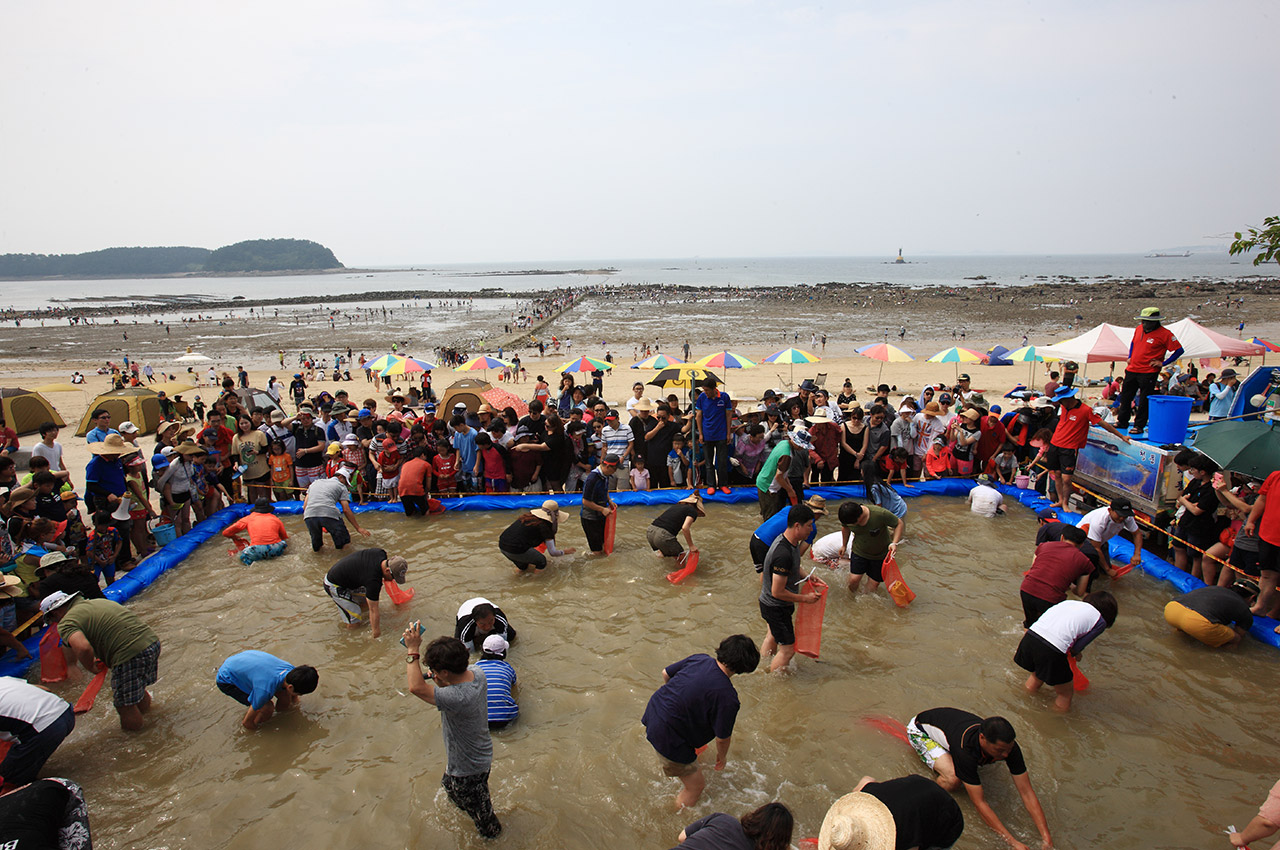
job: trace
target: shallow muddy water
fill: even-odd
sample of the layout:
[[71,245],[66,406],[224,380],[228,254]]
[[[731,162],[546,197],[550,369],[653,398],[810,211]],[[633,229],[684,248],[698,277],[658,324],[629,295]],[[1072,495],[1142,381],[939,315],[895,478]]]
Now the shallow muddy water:
[[[1094,684],[1064,717],[1049,711],[1050,696],[1026,697],[1012,657],[1021,633],[1018,587],[1031,555],[1036,519],[1019,505],[994,521],[969,514],[959,499],[912,499],[901,566],[918,599],[899,611],[883,593],[850,597],[839,573],[818,567],[831,586],[820,661],[798,658],[794,675],[750,674],[733,678],[743,703],[725,771],[710,776],[700,805],[677,815],[670,806],[679,782],[662,777],[639,720],[663,667],[739,631],[763,638],[747,541],[759,518],[753,506],[712,505],[693,530],[703,554],[697,574],[678,587],[663,580],[669,567],[649,552],[643,532],[660,508],[622,508],[615,555],[600,561],[569,555],[538,578],[516,576],[495,543],[514,513],[454,513],[414,522],[392,514],[362,514],[374,544],[408,557],[415,600],[396,609],[383,596],[383,637],[343,628],[320,583],[335,553],[310,553],[300,518],[285,518],[296,545],[285,557],[246,569],[228,557],[222,539],[212,541],[130,604],[159,633],[164,647],[148,729],[132,737],[119,731],[106,691],[45,769],[85,786],[97,848],[480,848],[667,848],[685,824],[712,811],[740,812],[777,798],[797,814],[796,839],[816,834],[828,805],[867,774],[883,779],[925,770],[908,747],[858,723],[864,712],[906,718],[928,707],[951,705],[1012,720],[1058,847],[1226,847],[1222,826],[1247,823],[1276,777],[1277,734],[1270,730],[1276,651],[1251,642],[1235,652],[1212,651],[1170,632],[1159,613],[1174,591],[1135,572],[1117,586],[1121,618],[1087,652],[1081,665]],[[400,630],[419,617],[430,635],[451,634],[457,605],[478,594],[501,605],[521,634],[509,658],[519,674],[521,718],[494,736],[493,799],[506,831],[496,842],[484,842],[438,788],[445,761],[437,710],[406,693]],[[238,727],[244,709],[216,690],[213,673],[227,655],[252,647],[319,668],[320,686],[295,714],[276,718],[256,734]],[[1003,766],[983,769],[988,798],[1007,825],[1033,848],[1039,841]],[[1000,848],[1003,843],[961,798],[967,825],[960,848]],[[584,546],[575,510],[564,514],[559,545]],[[84,681],[54,687],[74,700]],[[819,534],[837,530],[834,505]]]

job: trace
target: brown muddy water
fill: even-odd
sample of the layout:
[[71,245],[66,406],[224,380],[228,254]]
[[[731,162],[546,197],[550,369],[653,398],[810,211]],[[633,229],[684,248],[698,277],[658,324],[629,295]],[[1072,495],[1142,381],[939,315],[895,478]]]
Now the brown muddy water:
[[[736,814],[776,798],[796,812],[796,840],[816,834],[828,805],[868,774],[883,779],[925,770],[908,747],[858,723],[864,712],[885,713],[904,720],[920,710],[945,704],[1008,717],[1015,726],[1058,848],[1226,846],[1223,826],[1247,824],[1277,775],[1278,735],[1267,726],[1274,702],[1275,650],[1249,641],[1238,651],[1212,651],[1168,630],[1160,612],[1173,590],[1135,572],[1119,584],[1120,620],[1086,652],[1081,665],[1094,684],[1064,717],[1051,712],[1049,693],[1028,698],[1012,657],[1021,634],[1018,587],[1031,555],[1036,519],[1019,505],[994,521],[970,514],[956,498],[914,498],[900,564],[919,599],[899,611],[883,593],[850,597],[836,572],[818,568],[831,584],[820,662],[799,658],[792,676],[757,673],[733,678],[743,702],[726,770],[714,773],[698,807],[676,814],[670,803],[680,783],[662,777],[639,720],[664,666],[739,632],[763,638],[747,542],[759,519],[753,506],[712,505],[693,533],[703,554],[697,575],[674,587],[644,541],[644,530],[659,508],[622,508],[615,555],[600,561],[569,555],[538,578],[517,577],[495,545],[513,513],[453,513],[415,522],[390,514],[362,514],[374,544],[408,557],[415,600],[397,609],[383,598],[383,638],[343,628],[320,583],[335,553],[310,553],[300,519],[285,518],[296,545],[285,557],[246,569],[228,557],[223,540],[213,540],[130,604],[160,635],[164,648],[148,728],[135,736],[119,731],[106,690],[44,770],[80,781],[89,800],[97,848],[475,848],[491,846],[577,850],[672,847],[682,826],[714,810]],[[519,674],[521,717],[495,736],[491,790],[505,833],[485,843],[438,788],[445,761],[437,710],[406,693],[400,630],[419,617],[430,634],[451,634],[457,605],[480,594],[502,606],[521,633],[509,659]],[[215,689],[214,674],[224,657],[250,647],[319,667],[320,686],[298,713],[276,718],[256,734],[240,730],[241,707]],[[1037,836],[1003,767],[983,769],[988,798],[1016,835],[1035,848]],[[1004,847],[960,795],[967,826],[960,848]],[[584,545],[575,511],[564,515],[559,545]],[[84,681],[53,686],[73,701]],[[818,533],[838,530],[828,517]]]

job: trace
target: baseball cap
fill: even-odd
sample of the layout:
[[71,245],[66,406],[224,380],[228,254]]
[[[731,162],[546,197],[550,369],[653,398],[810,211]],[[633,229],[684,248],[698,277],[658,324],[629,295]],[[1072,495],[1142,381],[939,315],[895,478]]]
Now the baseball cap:
[[392,579],[397,583],[403,583],[406,577],[408,564],[406,559],[400,556],[392,556],[387,559],[387,566],[392,575]]
[[509,648],[509,643],[504,637],[498,634],[490,634],[484,641],[482,646],[483,652],[501,656],[505,656]]
[[465,411],[467,408],[466,404],[462,402],[457,402],[453,407],[454,412],[460,411]]
[[1125,497],[1117,497],[1110,503],[1110,508],[1119,514],[1124,517],[1132,517],[1134,514],[1134,509],[1129,498]]
[[366,408],[361,408],[357,414],[357,418],[373,418],[373,412]]
[[969,373],[961,373],[958,377],[957,381],[971,380]]
[[1045,521],[1058,519],[1058,514],[1055,508],[1044,508],[1037,512],[1037,518]]
[[428,402],[423,405],[424,412],[434,412],[438,409],[435,404],[430,402]]
[[69,594],[61,591],[56,591],[40,602],[40,612],[45,615],[71,602],[82,594],[78,591]]
[[130,421],[126,421],[119,424],[118,431],[123,435],[130,435],[137,434],[139,431],[138,426]]

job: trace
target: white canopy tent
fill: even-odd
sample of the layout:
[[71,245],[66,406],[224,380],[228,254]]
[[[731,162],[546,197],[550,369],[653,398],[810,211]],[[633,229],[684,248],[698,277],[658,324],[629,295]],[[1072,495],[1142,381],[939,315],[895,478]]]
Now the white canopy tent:
[[1208,329],[1189,318],[1166,325],[1184,349],[1183,358],[1215,358],[1225,356],[1256,356],[1265,353],[1264,347],[1245,340],[1236,339]]

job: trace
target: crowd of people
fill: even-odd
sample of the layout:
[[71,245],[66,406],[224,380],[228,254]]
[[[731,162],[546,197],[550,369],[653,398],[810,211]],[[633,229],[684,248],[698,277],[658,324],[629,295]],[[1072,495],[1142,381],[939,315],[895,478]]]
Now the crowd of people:
[[[754,485],[762,521],[746,544],[758,577],[763,639],[730,635],[715,650],[667,665],[642,720],[665,775],[681,780],[676,807],[696,804],[706,787],[697,754],[714,741],[716,770],[726,765],[739,704],[731,678],[758,670],[786,671],[797,656],[796,610],[823,598],[811,576],[819,563],[848,570],[849,592],[876,592],[906,528],[907,506],[889,485],[952,476],[977,479],[969,500],[974,512],[993,519],[1004,511],[998,485],[1039,469],[1053,506],[1040,511],[1034,559],[1020,586],[1025,632],[1011,654],[1031,693],[1049,685],[1058,711],[1072,707],[1076,658],[1117,621],[1117,597],[1094,583],[1117,580],[1140,562],[1145,536],[1130,501],[1118,497],[1072,525],[1057,520],[1076,494],[1072,474],[1093,425],[1127,442],[1146,427],[1146,400],[1181,351],[1154,308],[1142,311],[1114,411],[1084,405],[1072,374],[1039,392],[1012,393],[1007,413],[961,374],[953,386],[931,385],[891,403],[895,389],[881,384],[862,405],[848,380],[836,396],[807,379],[791,395],[772,392],[741,410],[714,378],[702,382],[686,405],[675,394],[654,402],[636,382],[631,397],[614,407],[566,372],[555,391],[538,375],[526,413],[460,404],[441,414],[429,383],[352,403],[347,390],[310,394],[303,372],[275,387],[295,408],[245,406],[246,373],[221,381],[222,392],[198,422],[168,418],[145,450],[138,426],[94,409],[82,488],[64,462],[56,425],[45,425],[24,478],[8,455],[17,435],[0,452],[4,524],[0,546],[13,569],[0,582],[0,644],[26,658],[18,621],[31,618],[55,624],[69,655],[91,673],[110,670],[114,706],[124,731],[143,730],[161,655],[160,637],[129,609],[103,597],[102,586],[154,550],[150,523],[171,524],[178,535],[233,501],[249,502],[250,513],[223,529],[244,564],[283,555],[290,539],[273,503],[300,498],[313,552],[331,545],[340,555],[322,581],[344,624],[381,636],[381,593],[403,602],[408,561],[379,547],[350,550],[352,532],[368,537],[350,504],[372,498],[400,502],[407,517],[438,510],[437,496],[513,492],[547,495],[539,508],[522,513],[497,537],[498,549],[520,574],[535,575],[575,548],[558,546],[563,494],[580,493],[585,550],[598,557],[610,551],[616,492],[670,487],[691,491],[656,517],[644,536],[655,554],[684,564],[697,555],[693,529],[707,514],[704,498]],[[819,849],[952,846],[964,829],[963,815],[949,792],[964,788],[983,821],[1017,850],[1026,848],[1003,824],[983,796],[978,766],[1003,760],[1046,849],[1053,840],[1009,721],[940,706],[906,720],[904,736],[936,778],[865,779],[831,806],[819,837]],[[1280,471],[1261,482],[1227,472],[1188,448],[1173,456],[1186,481],[1168,534],[1176,562],[1208,584],[1167,603],[1168,624],[1211,647],[1239,644],[1257,615],[1280,614],[1280,501],[1271,493]],[[516,671],[507,658],[517,632],[499,605],[477,596],[459,606],[453,635],[427,640],[418,622],[404,631],[408,690],[441,712],[447,764],[441,784],[486,838],[502,832],[487,789],[493,754],[490,734],[518,718]],[[84,808],[81,789],[64,779],[29,783],[75,724],[66,702],[20,680],[0,678],[0,731],[15,742],[0,765],[6,785],[62,800],[67,819]],[[319,687],[319,671],[254,649],[228,657],[215,676],[216,687],[245,707],[241,726],[254,731]],[[679,836],[685,847],[785,847],[794,823],[787,806],[774,802],[738,818],[716,813],[690,824]],[[833,483],[861,483],[863,498],[839,504],[837,531],[818,537],[827,500],[806,490]],[[1127,564],[1112,561],[1107,542],[1123,532],[1132,538],[1134,554]],[[1277,822],[1264,813],[1231,842],[1253,840]],[[1233,391],[1236,375],[1228,368],[1211,386]]]

